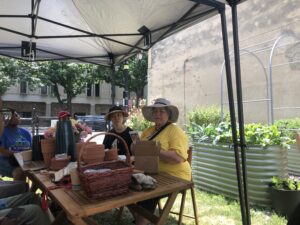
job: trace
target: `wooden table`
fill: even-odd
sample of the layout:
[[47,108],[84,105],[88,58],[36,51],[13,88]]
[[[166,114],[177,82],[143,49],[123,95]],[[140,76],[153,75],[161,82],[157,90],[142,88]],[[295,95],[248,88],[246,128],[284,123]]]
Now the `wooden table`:
[[[102,200],[89,199],[82,190],[78,191],[63,188],[59,188],[49,191],[50,196],[62,207],[68,218],[74,225],[86,225],[90,219],[88,217],[95,214],[107,211],[124,206],[127,206],[141,214],[147,218],[153,223],[159,225],[165,224],[165,222],[179,192],[190,188],[193,186],[193,182],[189,182],[166,174],[160,174],[151,176],[158,181],[156,189],[149,191],[142,191],[140,192],[131,190],[127,193],[122,195]],[[159,216],[154,215],[136,204],[138,202],[160,196],[167,196],[168,198],[163,210]],[[48,175],[42,174],[38,172],[31,172],[30,176],[33,181],[44,190],[54,185],[51,181]]]

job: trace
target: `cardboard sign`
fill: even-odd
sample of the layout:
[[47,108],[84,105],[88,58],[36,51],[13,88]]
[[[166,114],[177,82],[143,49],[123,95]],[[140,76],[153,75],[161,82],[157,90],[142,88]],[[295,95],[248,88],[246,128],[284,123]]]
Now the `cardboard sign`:
[[132,148],[135,156],[135,169],[144,171],[144,173],[151,174],[157,174],[159,171],[159,157],[160,147],[161,149],[160,143],[153,141],[137,141],[133,146]]

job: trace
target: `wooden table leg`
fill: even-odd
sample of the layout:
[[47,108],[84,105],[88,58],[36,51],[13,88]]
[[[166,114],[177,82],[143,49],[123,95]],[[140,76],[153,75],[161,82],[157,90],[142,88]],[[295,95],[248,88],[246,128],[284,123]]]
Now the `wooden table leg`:
[[160,215],[156,224],[157,225],[161,225],[165,224],[165,222],[169,214],[174,203],[179,192],[177,191],[178,192],[173,192],[168,198],[166,204],[165,204],[161,214]]
[[175,192],[174,192],[170,195],[169,195],[166,203],[159,216],[159,217],[151,213],[143,207],[136,204],[129,205],[127,206],[129,209],[134,211],[141,215],[156,225],[164,225],[166,220],[175,201],[178,193],[180,193],[177,191]]

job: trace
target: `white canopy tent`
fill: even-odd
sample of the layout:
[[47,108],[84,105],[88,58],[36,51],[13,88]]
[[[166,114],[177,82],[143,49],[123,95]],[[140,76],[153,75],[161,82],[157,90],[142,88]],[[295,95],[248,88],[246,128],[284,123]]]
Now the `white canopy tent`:
[[176,32],[206,19],[218,13],[218,9],[214,5],[222,7],[223,3],[216,1],[210,1],[206,4],[201,4],[186,0],[100,0],[19,0],[0,0],[0,54],[26,60],[31,59],[25,54],[21,55],[22,41],[33,43],[30,49],[34,49],[35,44],[36,51],[33,57],[35,61],[48,60],[65,60],[69,59],[105,65],[110,65],[113,59],[115,63],[119,63],[131,55],[147,49],[160,40]]
[[[220,14],[222,28],[225,64],[233,141],[233,145],[235,153],[236,168],[243,225],[251,225],[247,191],[247,173],[245,153],[244,122],[243,115],[242,92],[239,55],[237,16],[237,6],[242,0],[198,0],[0,0],[0,55],[30,61],[41,61],[58,60],[84,62],[110,66],[123,62],[129,57],[143,50],[147,50],[159,41],[177,32],[202,21],[214,15]],[[233,36],[234,46],[237,95],[239,128],[239,141],[237,135],[237,130],[233,92],[226,24],[225,7],[226,2],[230,5],[232,13]]]

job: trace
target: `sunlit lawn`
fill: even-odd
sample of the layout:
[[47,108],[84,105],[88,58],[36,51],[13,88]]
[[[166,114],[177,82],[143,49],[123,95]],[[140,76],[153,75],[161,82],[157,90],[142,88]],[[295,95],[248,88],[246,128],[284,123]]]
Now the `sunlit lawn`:
[[[237,201],[227,199],[222,196],[218,195],[210,194],[206,192],[197,190],[196,193],[198,208],[199,219],[200,225],[242,225],[241,218],[240,207]],[[279,216],[272,211],[266,209],[256,208],[251,207],[251,225],[286,225],[287,221],[285,218]],[[115,216],[115,212],[110,212],[103,214],[97,215],[93,218],[101,224],[112,225],[123,225],[132,224],[133,219],[131,215],[128,211],[124,211],[122,215],[121,221],[116,221]],[[185,213],[192,215],[193,213],[192,202],[190,197],[190,193],[187,193],[187,198],[185,210]],[[166,225],[170,225],[177,224],[177,215],[170,215],[166,224]],[[195,224],[194,220],[189,218],[184,218],[183,224],[187,225],[191,225]],[[172,210],[175,211],[179,211],[180,197],[177,198],[175,205]]]

